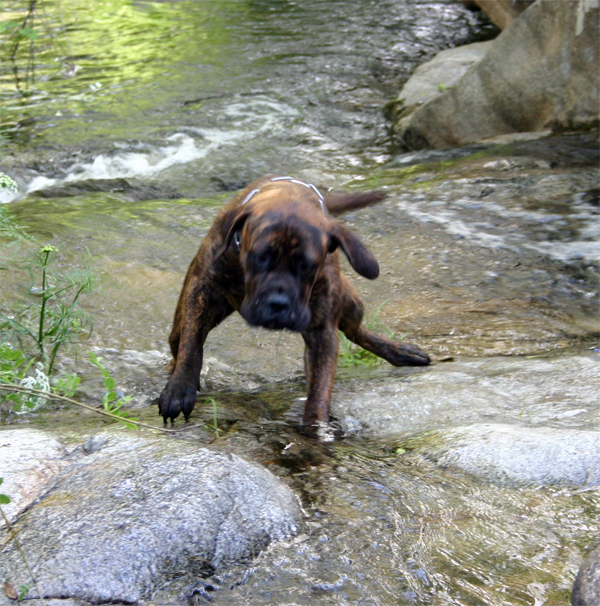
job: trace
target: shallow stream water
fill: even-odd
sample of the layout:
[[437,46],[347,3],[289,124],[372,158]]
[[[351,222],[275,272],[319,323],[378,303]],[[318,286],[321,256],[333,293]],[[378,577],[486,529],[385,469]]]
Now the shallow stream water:
[[[136,415],[157,424],[155,400],[164,383],[169,325],[185,270],[228,192],[265,173],[292,174],[326,188],[386,188],[390,195],[384,203],[343,218],[371,248],[383,267],[376,283],[349,274],[365,302],[370,323],[423,346],[438,364],[429,369],[399,370],[383,365],[355,366],[351,350],[342,350],[335,405],[349,437],[324,449],[295,432],[303,404],[302,345],[297,335],[249,329],[239,317],[231,317],[208,338],[204,380],[207,394],[218,401],[219,422],[229,433],[211,445],[254,458],[287,479],[303,500],[308,517],[304,533],[292,541],[273,546],[253,562],[204,579],[182,578],[158,594],[152,603],[274,604],[481,605],[565,605],[584,552],[600,533],[600,504],[597,489],[504,485],[446,471],[415,455],[396,452],[399,439],[423,430],[491,415],[483,386],[494,385],[496,418],[513,424],[598,429],[600,406],[588,393],[597,387],[598,281],[598,134],[569,134],[535,141],[415,154],[393,148],[382,109],[414,68],[440,50],[493,35],[493,27],[454,0],[349,1],[112,2],[46,4],[46,22],[57,30],[38,57],[41,64],[29,96],[15,95],[10,73],[2,79],[2,131],[7,139],[0,168],[17,179],[26,195],[9,202],[16,217],[41,240],[59,246],[57,266],[91,265],[99,284],[83,305],[94,318],[94,329],[75,362],[71,352],[60,364],[84,374],[82,397],[94,398],[102,389],[96,372],[80,361],[83,351],[95,350],[133,400]],[[425,412],[395,436],[358,421],[353,433],[346,402],[395,398],[425,377],[437,388],[421,396]],[[103,424],[75,413],[43,416],[42,422],[73,440]],[[14,305],[30,280],[26,271],[3,274],[0,306]],[[192,421],[211,422],[211,405],[201,399]],[[504,355],[528,369],[514,376],[500,362]],[[453,407],[441,405],[448,392],[465,385]],[[561,361],[582,371],[558,380]],[[2,424],[28,422],[2,410]],[[191,432],[188,439],[209,442],[207,431]],[[545,415],[544,401],[557,407]],[[27,253],[26,244],[10,255]]]

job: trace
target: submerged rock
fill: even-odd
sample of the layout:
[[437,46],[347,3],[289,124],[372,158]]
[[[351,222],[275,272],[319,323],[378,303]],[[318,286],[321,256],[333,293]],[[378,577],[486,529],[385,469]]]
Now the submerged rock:
[[455,87],[416,110],[409,119],[397,123],[396,130],[407,146],[413,149],[451,147],[513,132],[539,131],[551,128],[563,129],[587,127],[598,125],[599,103],[599,62],[598,3],[582,0],[578,2],[557,2],[553,0],[537,0],[497,38],[484,58],[467,71]]
[[423,438],[423,444],[415,449],[442,467],[460,469],[486,480],[519,484],[568,485],[600,486],[600,432],[592,431],[543,427],[529,427],[500,424],[476,424],[470,426],[432,432]]
[[[142,437],[113,432],[103,447],[89,455],[84,455],[59,477],[53,490],[15,525],[21,542],[26,547],[29,560],[44,598],[68,598],[93,602],[119,602],[134,603],[146,598],[170,580],[184,573],[204,574],[228,562],[243,560],[256,555],[271,542],[295,534],[301,519],[301,511],[295,495],[269,472],[236,456],[198,448],[189,442]],[[26,585],[30,580],[18,549],[11,541],[0,553],[0,577],[15,587]],[[37,598],[35,588],[30,588],[27,598]]]
[[61,198],[77,196],[93,193],[103,192],[116,194],[130,201],[173,199],[182,197],[175,188],[168,185],[142,182],[134,179],[116,178],[111,179],[101,178],[99,179],[88,179],[62,182],[62,183],[35,190],[33,195],[43,198]]
[[533,359],[515,358],[480,359],[443,363],[424,369],[399,369],[391,372],[396,375],[376,382],[371,381],[367,392],[364,382],[355,381],[339,382],[334,396],[333,413],[338,419],[353,418],[361,424],[365,435],[384,437],[412,434],[454,426],[478,425],[482,423],[513,423],[517,420],[522,420],[533,426],[547,426],[600,431],[600,403],[597,396],[600,385],[600,368],[597,354],[577,356]]

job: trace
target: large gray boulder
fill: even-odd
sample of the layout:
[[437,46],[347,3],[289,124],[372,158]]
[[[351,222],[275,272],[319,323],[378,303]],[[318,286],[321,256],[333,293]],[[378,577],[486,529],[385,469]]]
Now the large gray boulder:
[[401,91],[395,104],[396,111],[399,111],[397,126],[401,128],[403,116],[408,116],[420,106],[443,94],[457,83],[471,66],[480,61],[488,51],[493,41],[469,44],[440,52],[431,60],[418,67],[406,83]]
[[[301,510],[294,494],[271,473],[234,455],[215,452],[181,440],[152,438],[114,431],[106,440],[97,440],[88,451],[95,451],[73,463],[58,477],[52,490],[17,522],[15,526],[43,596],[49,599],[67,598],[97,603],[114,602],[135,603],[144,599],[175,577],[185,573],[209,571],[228,562],[246,559],[256,555],[271,542],[295,534],[301,521]],[[11,540],[0,552],[0,580],[18,588],[31,582],[18,549]],[[27,598],[38,598],[35,587],[30,588]],[[0,604],[10,603],[1,594]]]
[[415,149],[452,147],[508,133],[546,130],[550,128],[567,129],[597,126],[600,109],[599,96],[599,6],[597,0],[537,0],[497,38],[483,59],[471,67],[453,88],[419,107],[408,119],[396,123],[395,130],[408,147]]

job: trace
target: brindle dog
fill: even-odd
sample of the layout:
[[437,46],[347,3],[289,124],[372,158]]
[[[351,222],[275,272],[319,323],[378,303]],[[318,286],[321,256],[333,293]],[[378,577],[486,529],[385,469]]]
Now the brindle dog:
[[179,299],[169,340],[173,358],[171,376],[159,399],[159,410],[165,421],[175,419],[182,411],[187,421],[195,405],[203,356],[203,346],[208,333],[235,310],[252,325],[275,329],[287,329],[301,333],[305,343],[305,364],[308,395],[305,406],[302,430],[306,435],[324,438],[331,434],[328,422],[338,354],[338,328],[351,341],[396,366],[430,364],[429,356],[414,345],[402,344],[369,331],[362,325],[363,305],[349,281],[340,271],[337,248],[342,250],[356,272],[371,280],[379,275],[379,266],[374,256],[348,228],[332,219],[330,215],[372,204],[384,198],[385,194],[378,192],[347,194],[323,194],[315,187],[287,177],[265,177],[250,184],[221,210],[188,270]]

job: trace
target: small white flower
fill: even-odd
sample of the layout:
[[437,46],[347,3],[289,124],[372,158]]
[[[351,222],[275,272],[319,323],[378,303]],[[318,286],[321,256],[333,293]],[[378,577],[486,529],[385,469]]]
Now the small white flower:
[[5,189],[14,192],[18,191],[19,188],[18,185],[10,176],[0,172],[0,189]]
[[[38,364],[38,366],[35,370],[35,376],[29,376],[22,379],[20,383],[23,387],[45,391],[50,391],[50,382],[49,378],[43,370],[42,364]],[[36,411],[47,403],[47,397],[31,395],[26,397],[24,404],[19,409],[14,411],[18,414],[23,414]]]

